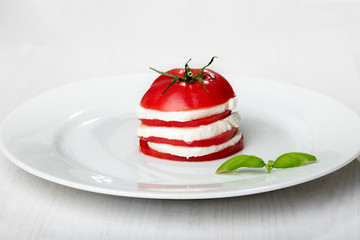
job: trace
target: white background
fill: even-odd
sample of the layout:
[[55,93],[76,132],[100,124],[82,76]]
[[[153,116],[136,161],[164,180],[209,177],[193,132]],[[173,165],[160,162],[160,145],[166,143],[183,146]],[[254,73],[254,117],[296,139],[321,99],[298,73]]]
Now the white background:
[[[180,67],[191,57],[191,67],[202,67],[213,56],[218,56],[211,68],[220,73],[262,77],[293,84],[324,93],[344,103],[360,114],[360,1],[225,1],[104,1],[96,0],[50,1],[0,0],[0,122],[14,108],[31,97],[49,89],[68,83],[92,78],[135,73],[150,73],[149,66],[162,70]],[[237,198],[187,201],[136,199],[109,196],[72,189],[43,180],[27,173],[0,155],[0,239],[165,239],[169,238],[176,239],[360,239],[360,176],[360,163],[356,160],[337,172],[308,183],[273,192]]]

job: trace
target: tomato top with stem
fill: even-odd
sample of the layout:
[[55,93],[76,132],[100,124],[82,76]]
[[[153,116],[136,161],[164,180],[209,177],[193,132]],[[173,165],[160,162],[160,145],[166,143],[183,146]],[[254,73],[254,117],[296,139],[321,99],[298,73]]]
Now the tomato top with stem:
[[229,82],[222,76],[214,71],[209,69],[204,69],[212,63],[213,57],[208,65],[201,69],[190,69],[186,63],[184,68],[176,68],[166,72],[161,72],[154,69],[153,70],[161,74],[152,84],[148,91],[144,95],[139,105],[148,109],[163,111],[183,111],[203,109],[213,107],[227,102],[231,98],[235,97],[235,94]]

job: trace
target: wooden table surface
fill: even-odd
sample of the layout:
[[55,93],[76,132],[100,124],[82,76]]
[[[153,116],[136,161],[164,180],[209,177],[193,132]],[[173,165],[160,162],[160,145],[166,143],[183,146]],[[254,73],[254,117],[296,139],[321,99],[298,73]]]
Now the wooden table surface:
[[[136,73],[149,73],[149,65],[162,70],[182,66],[190,57],[194,66],[201,66],[213,56],[220,56],[211,67],[219,72],[267,78],[308,88],[333,97],[360,113],[360,1],[284,1],[159,1],[88,1],[2,0],[0,7],[0,122],[14,108],[37,94],[61,85],[91,78]],[[202,200],[159,200],[130,198],[104,195],[70,188],[41,179],[22,170],[0,154],[0,239],[277,239],[360,239],[360,163],[357,159],[334,173],[306,183],[276,191],[240,197]],[[333,139],[343,142],[347,139]]]

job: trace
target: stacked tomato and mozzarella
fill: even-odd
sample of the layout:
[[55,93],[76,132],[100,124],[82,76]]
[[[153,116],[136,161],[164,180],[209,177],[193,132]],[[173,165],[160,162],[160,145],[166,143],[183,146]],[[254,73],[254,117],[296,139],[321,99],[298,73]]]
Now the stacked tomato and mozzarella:
[[[240,120],[240,116],[238,112],[233,111],[237,102],[235,94],[229,83],[219,74],[209,69],[205,69],[203,73],[203,83],[199,82],[190,83],[178,81],[169,86],[173,79],[163,75],[159,76],[153,83],[148,91],[146,92],[137,108],[137,115],[141,122],[137,134],[140,139],[140,149],[144,154],[155,157],[166,159],[182,161],[205,161],[223,158],[231,155],[239,151],[243,148],[243,136],[239,129]],[[183,69],[174,69],[167,72],[174,75],[183,76],[185,72]],[[198,73],[201,69],[191,69],[194,75]],[[167,89],[165,93],[163,89]]]

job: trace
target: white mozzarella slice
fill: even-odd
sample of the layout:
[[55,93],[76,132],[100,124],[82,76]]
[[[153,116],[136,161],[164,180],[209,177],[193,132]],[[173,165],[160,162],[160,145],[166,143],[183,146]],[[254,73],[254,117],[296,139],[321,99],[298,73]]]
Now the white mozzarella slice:
[[190,158],[188,157],[195,157],[207,155],[213,153],[218,152],[226,148],[233,146],[240,141],[242,135],[240,131],[238,131],[236,135],[233,138],[226,142],[219,145],[215,145],[206,147],[194,147],[172,146],[174,145],[156,143],[148,142],[148,144],[150,148],[159,152],[166,153],[178,156]]
[[167,112],[155,110],[144,108],[138,105],[136,109],[137,115],[139,119],[156,119],[166,121],[173,121],[184,122],[202,118],[222,113],[228,110],[232,110],[236,107],[237,103],[236,97],[229,99],[226,103],[209,108],[195,110],[181,111],[175,111]]
[[169,139],[182,140],[189,143],[197,140],[201,140],[209,138],[214,137],[232,129],[233,127],[238,128],[241,120],[240,116],[238,112],[233,112],[231,115],[224,119],[215,122],[208,125],[202,125],[198,127],[189,127],[185,128],[177,127],[154,127],[141,124],[137,132],[138,137],[159,137]]

